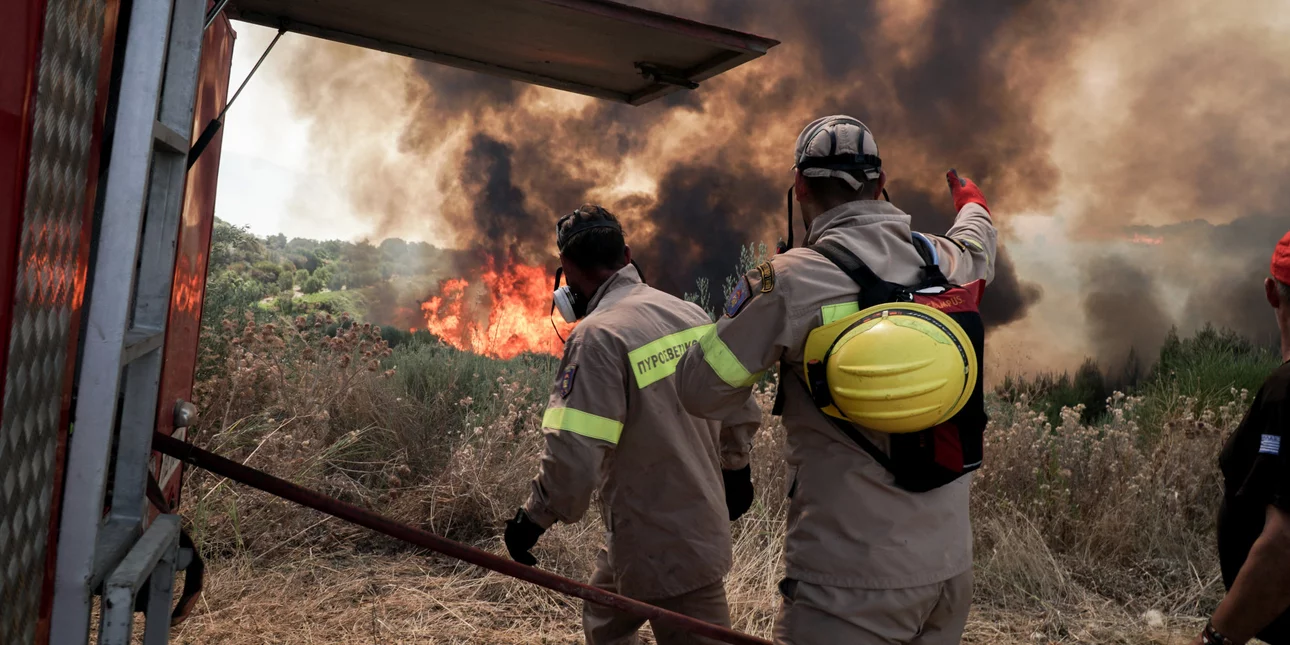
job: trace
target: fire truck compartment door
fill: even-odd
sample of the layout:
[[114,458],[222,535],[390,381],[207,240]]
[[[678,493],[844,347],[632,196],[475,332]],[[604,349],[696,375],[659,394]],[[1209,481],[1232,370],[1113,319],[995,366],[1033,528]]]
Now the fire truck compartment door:
[[[766,53],[778,41],[603,0],[305,0],[231,0],[225,10],[237,20],[299,33],[638,106],[721,73]],[[649,77],[641,72],[640,64],[655,66],[656,72]]]

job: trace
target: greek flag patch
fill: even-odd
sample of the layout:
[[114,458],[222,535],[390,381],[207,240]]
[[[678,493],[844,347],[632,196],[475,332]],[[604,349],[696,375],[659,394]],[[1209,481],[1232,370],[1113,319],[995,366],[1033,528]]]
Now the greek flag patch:
[[1268,435],[1266,434],[1261,436],[1259,454],[1275,455],[1279,455],[1281,439],[1279,435]]

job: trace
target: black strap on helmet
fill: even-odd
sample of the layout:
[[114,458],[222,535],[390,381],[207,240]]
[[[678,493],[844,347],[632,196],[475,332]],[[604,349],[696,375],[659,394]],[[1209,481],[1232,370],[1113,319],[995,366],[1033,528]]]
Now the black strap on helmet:
[[865,171],[880,170],[882,163],[879,156],[867,154],[840,154],[821,157],[807,157],[798,162],[797,167],[800,170],[815,168],[821,168],[833,170],[854,171],[860,170]]
[[622,232],[621,225],[617,222],[606,218],[591,220],[581,220],[572,224],[567,231],[563,229],[565,223],[579,214],[589,214],[602,213],[608,215],[607,211],[597,206],[584,205],[577,210],[562,217],[556,223],[557,235],[557,249],[562,252],[569,242],[578,235],[589,230],[601,228],[610,228]]

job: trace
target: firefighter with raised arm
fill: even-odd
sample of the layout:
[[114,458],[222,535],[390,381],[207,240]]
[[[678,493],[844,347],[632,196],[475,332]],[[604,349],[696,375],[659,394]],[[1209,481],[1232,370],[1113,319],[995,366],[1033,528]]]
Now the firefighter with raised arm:
[[716,327],[688,351],[677,372],[686,409],[700,416],[718,419],[740,408],[752,385],[766,370],[779,365],[780,383],[776,408],[787,430],[790,505],[785,548],[786,576],[779,586],[783,601],[774,632],[777,644],[946,645],[960,642],[972,595],[972,540],[969,518],[969,474],[981,464],[985,416],[981,384],[983,329],[977,307],[986,282],[992,280],[997,236],[984,198],[975,184],[951,171],[947,175],[958,218],[944,236],[911,233],[909,216],[881,197],[886,179],[875,141],[867,126],[848,116],[830,116],[811,123],[797,138],[794,185],[789,198],[789,246],[794,191],[807,225],[807,248],[787,249],[748,273],[733,292]]
[[[527,565],[537,563],[529,551],[553,522],[579,522],[597,489],[608,545],[598,553],[592,585],[715,624],[730,626],[723,579],[732,564],[730,523],[749,508],[753,494],[747,455],[762,414],[747,392],[718,423],[689,415],[681,403],[674,371],[686,349],[714,326],[702,308],[645,285],[615,217],[599,206],[585,205],[557,223],[557,244],[567,287],[556,287],[555,304],[567,322],[579,321],[570,334],[542,423],[546,446],[528,500],[507,524],[504,539],[512,558]],[[644,619],[587,602],[582,616],[588,644],[633,643]],[[709,642],[662,623],[652,627],[660,645]]]

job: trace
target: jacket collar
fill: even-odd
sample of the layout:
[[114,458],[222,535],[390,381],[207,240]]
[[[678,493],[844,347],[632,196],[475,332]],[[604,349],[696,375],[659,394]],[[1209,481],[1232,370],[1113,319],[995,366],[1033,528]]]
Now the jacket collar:
[[824,212],[812,221],[807,231],[807,245],[814,245],[826,231],[843,227],[853,227],[882,222],[893,221],[902,222],[907,229],[911,217],[887,201],[866,200],[846,203]]
[[587,309],[588,316],[600,305],[609,305],[621,298],[627,288],[638,285],[643,284],[638,271],[634,265],[628,264],[608,278],[596,291],[592,296]]

